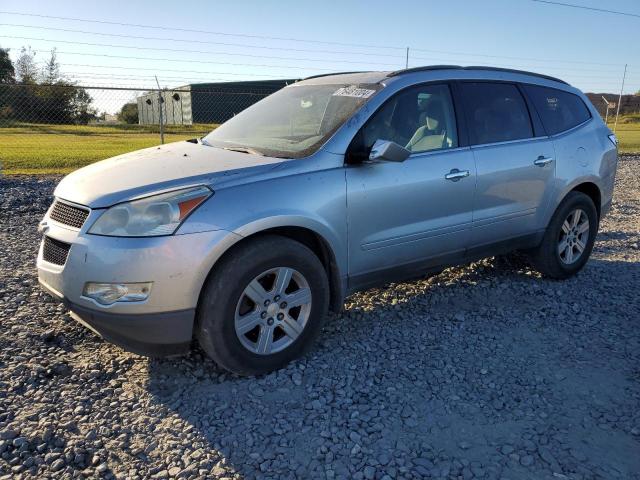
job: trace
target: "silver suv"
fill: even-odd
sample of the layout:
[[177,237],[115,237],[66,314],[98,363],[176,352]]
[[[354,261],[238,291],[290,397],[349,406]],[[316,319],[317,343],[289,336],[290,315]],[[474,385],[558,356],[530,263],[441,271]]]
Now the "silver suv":
[[239,374],[258,374],[282,367],[309,347],[329,309],[339,310],[347,294],[376,285],[435,272],[442,268],[517,249],[527,251],[535,268],[550,278],[564,279],[582,269],[590,256],[600,219],[610,209],[617,161],[616,139],[585,96],[564,82],[547,76],[496,68],[441,66],[390,72],[347,73],[309,78],[284,88],[232,118],[205,137],[126,154],[85,167],[65,177],[55,190],[55,201],[39,226],[44,235],[37,262],[40,281],[46,290],[64,301],[75,318],[108,340],[140,354],[175,354],[187,350],[194,339],[219,365]]

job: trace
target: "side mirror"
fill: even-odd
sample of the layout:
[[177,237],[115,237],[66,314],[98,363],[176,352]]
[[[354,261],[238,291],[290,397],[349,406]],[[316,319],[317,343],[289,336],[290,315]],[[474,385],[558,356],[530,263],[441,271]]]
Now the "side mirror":
[[410,156],[411,152],[395,142],[386,140],[379,139],[374,144],[369,155],[369,161],[381,161],[402,162]]

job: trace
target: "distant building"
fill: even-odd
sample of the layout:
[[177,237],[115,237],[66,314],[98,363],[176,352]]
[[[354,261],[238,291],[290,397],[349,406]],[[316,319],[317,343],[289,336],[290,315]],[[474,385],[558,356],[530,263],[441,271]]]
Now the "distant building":
[[[270,94],[297,80],[292,79],[286,80],[270,80],[192,84],[161,92],[163,123],[167,125],[191,125],[195,123],[221,123]],[[158,92],[150,92],[137,98],[139,121],[141,125],[159,124],[160,111],[159,106],[160,99]]]
[[102,124],[107,124],[114,125],[119,123],[119,119],[118,119],[117,115],[105,113],[102,116],[90,121],[89,123]]

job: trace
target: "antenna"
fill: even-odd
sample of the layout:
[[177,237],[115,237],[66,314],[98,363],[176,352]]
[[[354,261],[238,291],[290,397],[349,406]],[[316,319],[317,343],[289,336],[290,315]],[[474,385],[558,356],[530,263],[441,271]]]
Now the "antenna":
[[625,82],[627,70],[627,64],[625,64],[621,87],[620,92],[619,98],[617,106],[615,122],[613,132],[615,133],[617,128],[618,120],[622,98]]

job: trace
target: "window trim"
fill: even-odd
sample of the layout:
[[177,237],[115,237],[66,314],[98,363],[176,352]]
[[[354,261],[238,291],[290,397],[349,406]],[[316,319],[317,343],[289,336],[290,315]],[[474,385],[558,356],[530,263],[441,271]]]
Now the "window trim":
[[[520,86],[521,82],[506,80],[480,79],[465,79],[457,81],[459,84],[472,83],[480,83],[505,84],[514,86],[521,96],[527,110],[532,136],[519,139],[485,143],[478,143],[474,144],[472,141],[471,128],[468,128],[469,132],[468,136],[469,146],[473,148],[476,147],[490,145],[492,146],[504,144],[509,144],[519,142],[535,140],[543,138],[548,138],[548,135],[544,136],[536,136],[532,114],[528,104],[527,99]],[[467,127],[470,124],[469,117],[470,112],[468,103],[466,102],[465,95],[460,88],[460,94],[463,105],[466,123]]]
[[511,140],[496,142],[471,145],[470,148],[474,149],[504,145],[515,144],[520,143],[531,142],[535,142],[547,140],[551,137],[548,136],[541,137],[530,137],[528,138]]
[[549,138],[555,138],[566,134],[583,127],[594,120],[594,117],[591,115],[588,119],[575,126],[563,131],[559,132],[555,134],[549,135]]
[[464,100],[460,87],[460,81],[454,80],[450,82],[450,89],[453,101],[454,111],[454,116],[455,114],[458,133],[458,143],[459,147],[467,147],[471,146],[465,107]]
[[[448,88],[454,114],[454,119],[458,142],[458,146],[450,148],[442,148],[417,152],[411,152],[407,160],[417,155],[423,155],[429,153],[441,153],[470,147],[466,133],[466,129],[461,132],[460,118],[461,118],[458,108],[462,108],[464,114],[464,105],[458,105],[454,88],[455,80],[434,80],[421,82],[406,86],[391,94],[367,119],[353,136],[346,151],[344,165],[355,165],[347,161],[349,152],[357,138],[360,136],[362,131],[376,114],[385,107],[387,103],[391,101],[397,96],[409,90],[421,87],[442,85]],[[465,138],[465,144],[463,145],[461,139]]]
[[464,150],[470,151],[472,147],[468,146],[461,146],[449,148],[444,148],[429,150],[427,150],[420,152],[411,153],[407,160],[418,157],[425,156],[429,156],[437,154],[446,154],[450,152],[456,152]]
[[549,137],[548,133],[545,128],[539,113],[533,101],[530,97],[525,87],[528,84],[518,83],[518,87],[527,105],[530,115],[533,127],[534,138],[545,137]]

